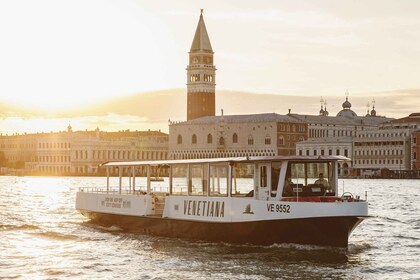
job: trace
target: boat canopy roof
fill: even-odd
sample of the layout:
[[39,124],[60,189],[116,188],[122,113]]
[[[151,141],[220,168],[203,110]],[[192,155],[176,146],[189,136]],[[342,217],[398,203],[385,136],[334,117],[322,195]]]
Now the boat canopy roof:
[[128,166],[156,166],[165,165],[188,164],[215,163],[256,162],[279,161],[308,161],[312,162],[321,161],[348,161],[352,159],[342,156],[259,156],[257,157],[242,157],[220,158],[193,159],[171,160],[145,161],[118,161],[106,162],[100,165],[103,167]]

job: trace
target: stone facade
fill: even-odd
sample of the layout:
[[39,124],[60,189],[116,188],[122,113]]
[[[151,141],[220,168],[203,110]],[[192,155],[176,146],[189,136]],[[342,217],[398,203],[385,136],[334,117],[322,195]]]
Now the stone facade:
[[296,142],[305,140],[307,136],[307,125],[303,122],[289,116],[274,114],[258,114],[254,115],[239,115],[206,117],[184,122],[172,122],[169,126],[169,143],[170,159],[177,159],[212,158],[225,157],[256,156],[294,155]]
[[365,131],[358,132],[353,144],[354,154],[354,167],[357,171],[359,175],[379,175],[380,170],[389,170],[401,172],[404,171],[415,170],[415,166],[413,163],[414,154],[417,148],[414,138],[417,132],[420,128],[420,113],[413,113],[406,117],[385,122],[379,125],[377,128]]
[[310,115],[290,114],[291,116],[308,123],[308,140],[297,143],[296,149],[299,155],[339,155],[351,158],[349,162],[338,163],[339,171],[339,175],[343,177],[356,175],[357,172],[354,169],[354,155],[353,142],[358,133],[376,129],[378,125],[393,119],[377,116],[376,111],[373,109],[370,114],[363,116],[358,116],[351,108],[351,104],[346,96],[346,99],[342,105],[342,110],[338,112],[336,116],[327,116],[329,115],[325,108],[321,105],[321,109],[318,115]]

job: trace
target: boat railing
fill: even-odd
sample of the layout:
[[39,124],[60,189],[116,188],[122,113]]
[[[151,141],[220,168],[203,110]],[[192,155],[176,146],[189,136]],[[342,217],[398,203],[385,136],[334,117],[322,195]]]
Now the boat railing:
[[[106,187],[81,187],[79,188],[79,192],[95,193],[114,194],[121,194],[128,195],[126,194],[137,195],[143,195],[147,193],[147,189],[146,185],[141,187],[137,187],[133,190],[132,188],[122,188],[120,193],[120,191],[118,187],[116,187],[107,189]],[[169,193],[169,187],[163,186],[153,186],[155,187],[151,188],[151,193]]]

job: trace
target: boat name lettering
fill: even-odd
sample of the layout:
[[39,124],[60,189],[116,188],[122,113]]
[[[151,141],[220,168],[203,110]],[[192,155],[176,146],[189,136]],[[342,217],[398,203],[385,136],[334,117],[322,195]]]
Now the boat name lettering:
[[224,217],[224,201],[209,201],[197,200],[199,201],[193,200],[184,200],[184,215],[193,216],[217,217]]
[[267,204],[267,211],[270,212],[288,213],[290,213],[290,205],[277,204],[273,204],[273,203],[271,204]]
[[123,200],[123,198],[117,197],[106,197],[101,201],[101,205],[102,207],[113,208],[131,208],[131,201],[127,200]]

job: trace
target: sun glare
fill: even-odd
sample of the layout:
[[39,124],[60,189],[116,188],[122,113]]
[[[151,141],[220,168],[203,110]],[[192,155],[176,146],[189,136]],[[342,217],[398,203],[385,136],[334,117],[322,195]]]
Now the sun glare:
[[16,104],[32,109],[41,110],[48,114],[56,113],[68,109],[90,105],[111,97],[130,94],[144,90],[156,89],[155,84],[162,80],[158,74],[159,66],[165,60],[162,47],[168,46],[166,31],[155,14],[146,11],[133,2],[95,1],[70,1],[66,2],[48,1],[25,1],[25,6],[19,1],[0,2],[0,33],[3,41],[8,43],[0,45],[0,74],[2,78],[0,92],[8,94],[0,96],[0,101]]

